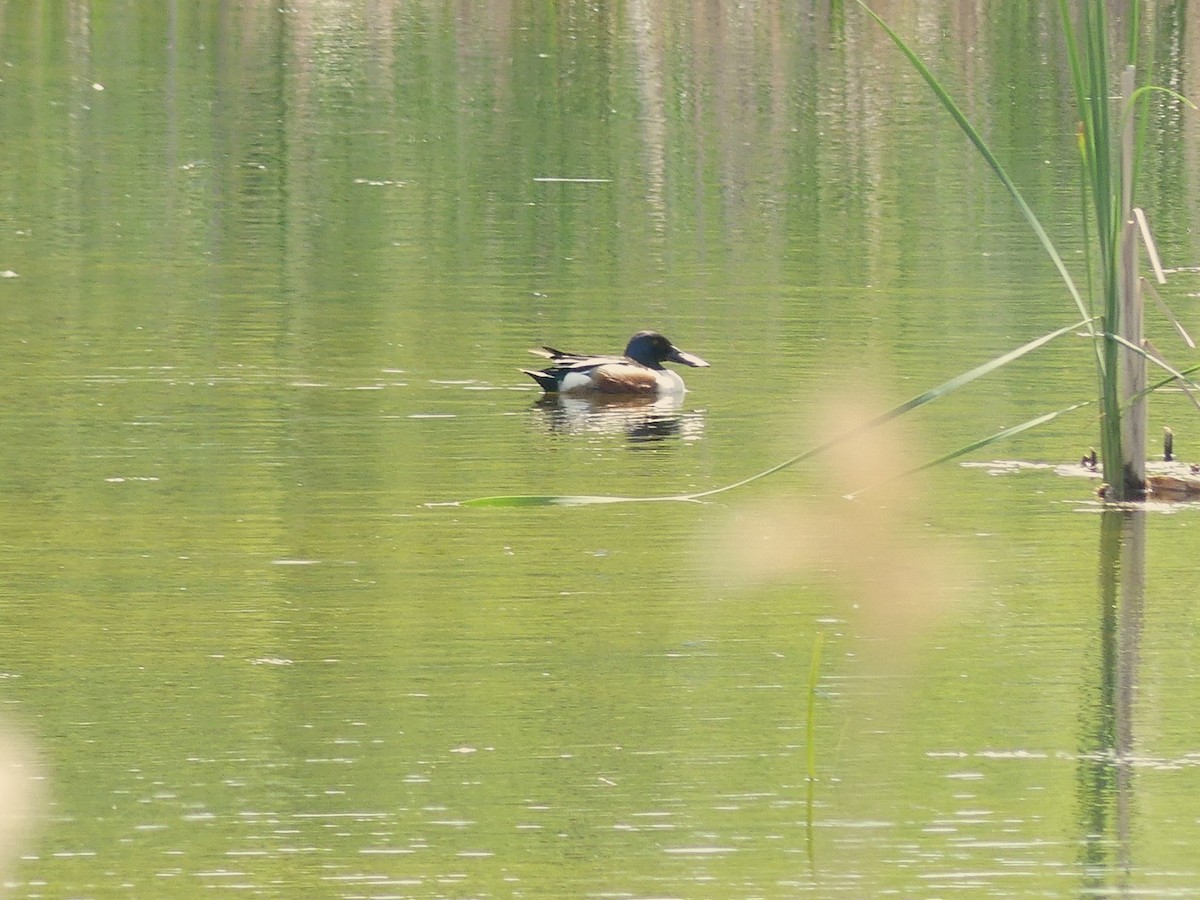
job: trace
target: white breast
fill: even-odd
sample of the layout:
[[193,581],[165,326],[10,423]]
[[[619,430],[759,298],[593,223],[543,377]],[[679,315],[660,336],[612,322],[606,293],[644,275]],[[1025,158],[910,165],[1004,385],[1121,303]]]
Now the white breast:
[[683,380],[679,374],[672,370],[668,369],[664,369],[656,373],[659,382],[658,393],[672,395],[679,394],[683,394],[686,390]]

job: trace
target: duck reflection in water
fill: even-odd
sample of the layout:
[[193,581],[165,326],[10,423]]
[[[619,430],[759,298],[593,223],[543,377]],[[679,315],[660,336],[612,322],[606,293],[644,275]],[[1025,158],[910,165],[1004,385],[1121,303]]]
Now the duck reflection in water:
[[704,427],[703,414],[696,411],[682,412],[682,395],[645,396],[588,394],[584,395],[548,394],[539,399],[533,406],[550,432],[570,434],[613,435],[625,434],[633,444],[650,444],[672,438],[695,441],[702,435]]

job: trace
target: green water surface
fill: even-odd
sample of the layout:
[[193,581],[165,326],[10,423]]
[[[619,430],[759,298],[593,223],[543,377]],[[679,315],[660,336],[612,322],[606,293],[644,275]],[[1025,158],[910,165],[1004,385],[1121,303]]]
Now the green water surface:
[[[1041,467],[950,466],[848,502],[843,493],[1095,391],[1090,346],[1072,336],[885,432],[706,503],[470,510],[452,501],[498,494],[667,494],[711,489],[777,463],[860,418],[1076,318],[1072,304],[1005,193],[883,35],[852,4],[61,2],[0,0],[0,715],[10,805],[33,804],[15,839],[0,828],[0,871],[11,897],[457,897],[1200,896],[1199,567],[1195,508],[1101,514],[1092,481],[1055,472],[1097,443],[1095,413],[1084,410],[984,453]],[[1081,264],[1073,116],[1055,3],[879,5],[956,94],[1023,187],[1071,264]],[[640,328],[657,328],[713,366],[683,371],[690,393],[668,408],[540,404],[525,349],[540,344],[611,354]],[[1142,193],[1168,266],[1200,262],[1195,113],[1157,97],[1147,133]],[[1197,97],[1192,18],[1168,3],[1145,21],[1155,80]],[[1172,424],[1181,456],[1196,459],[1196,415],[1180,393],[1153,403],[1150,433]],[[814,712],[815,782],[806,779],[809,651],[824,638]],[[1185,324],[1198,329],[1194,276],[1181,273],[1164,292]],[[1187,358],[1160,318],[1148,328],[1161,350]]]

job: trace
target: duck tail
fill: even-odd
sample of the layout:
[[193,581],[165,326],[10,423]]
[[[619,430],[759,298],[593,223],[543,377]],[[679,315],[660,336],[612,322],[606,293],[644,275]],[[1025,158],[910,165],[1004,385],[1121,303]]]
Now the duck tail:
[[584,355],[562,350],[548,346],[543,346],[539,348],[532,348],[528,351],[533,355],[552,360],[575,360],[587,358]]
[[556,377],[552,373],[535,370],[528,370],[522,369],[521,371],[535,380],[545,393],[558,393],[558,382]]

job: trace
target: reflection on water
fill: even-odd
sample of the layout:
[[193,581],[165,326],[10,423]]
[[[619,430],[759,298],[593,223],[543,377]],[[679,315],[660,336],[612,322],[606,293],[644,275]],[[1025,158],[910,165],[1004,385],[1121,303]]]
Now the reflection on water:
[[1081,864],[1088,875],[1089,888],[1097,892],[1128,887],[1135,788],[1133,772],[1139,761],[1135,752],[1135,722],[1139,660],[1144,615],[1147,510],[1137,508],[1106,509],[1101,513],[1098,561],[1100,652],[1091,702],[1085,708],[1082,726],[1079,772]]
[[683,411],[683,397],[677,394],[655,397],[604,395],[574,395],[553,394],[543,396],[532,406],[546,431],[565,434],[626,435],[632,444],[652,443],[671,438],[686,440],[700,440],[704,430],[704,412],[697,410]]

